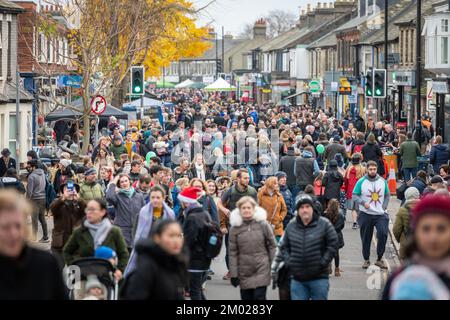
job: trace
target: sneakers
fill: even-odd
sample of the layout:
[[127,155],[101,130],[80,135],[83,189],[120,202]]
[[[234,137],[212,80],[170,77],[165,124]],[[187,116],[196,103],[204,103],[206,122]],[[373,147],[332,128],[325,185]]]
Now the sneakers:
[[223,276],[223,278],[221,279],[228,281],[231,279],[231,275],[229,271]]
[[362,266],[363,269],[368,269],[370,266],[370,261],[368,260],[366,260]]
[[212,280],[212,277],[209,275],[207,275],[206,280]]
[[211,276],[215,274],[213,270],[211,269],[209,270],[208,270],[207,274]]
[[358,229],[359,227],[358,223],[354,222],[352,228],[354,230]]
[[48,237],[46,238],[42,238],[40,241],[39,239],[39,243],[49,243],[50,241]]
[[375,265],[382,269],[388,269],[388,268],[385,262],[383,261],[385,260],[377,260],[375,263]]
[[341,272],[342,270],[338,267],[336,267],[335,270],[335,275],[336,277],[340,277],[341,276]]

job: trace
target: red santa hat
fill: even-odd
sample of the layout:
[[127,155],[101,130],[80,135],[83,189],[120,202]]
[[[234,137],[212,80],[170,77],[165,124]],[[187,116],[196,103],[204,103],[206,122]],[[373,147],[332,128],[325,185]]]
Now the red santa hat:
[[178,200],[181,202],[191,204],[196,203],[199,197],[202,190],[197,187],[189,187],[184,190],[178,195]]

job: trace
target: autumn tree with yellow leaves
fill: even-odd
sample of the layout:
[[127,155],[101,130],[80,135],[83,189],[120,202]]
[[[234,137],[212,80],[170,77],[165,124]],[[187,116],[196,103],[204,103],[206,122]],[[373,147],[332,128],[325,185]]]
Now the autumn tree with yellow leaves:
[[[130,69],[134,65],[144,65],[146,69],[146,76],[158,76],[162,67],[167,67],[172,62],[184,58],[200,56],[209,48],[207,28],[198,28],[195,23],[196,11],[191,1],[185,0],[60,0],[49,0],[53,6],[59,6],[67,21],[72,23],[69,37],[72,53],[68,58],[72,64],[76,66],[83,79],[81,88],[84,111],[82,119],[84,123],[82,153],[86,154],[90,138],[89,125],[89,117],[91,113],[90,103],[91,97],[101,94],[106,97],[109,102],[114,101],[121,104],[128,93],[128,82]],[[55,32],[56,28],[52,26],[52,18],[42,19],[41,32],[48,33]]]

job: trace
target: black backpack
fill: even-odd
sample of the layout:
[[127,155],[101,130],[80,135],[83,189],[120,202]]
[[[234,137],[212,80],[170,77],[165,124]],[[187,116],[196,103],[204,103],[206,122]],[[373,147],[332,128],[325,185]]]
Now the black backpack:
[[205,224],[205,232],[204,245],[206,257],[210,259],[213,259],[218,256],[221,250],[222,246],[223,239],[223,235],[218,224],[211,219]]

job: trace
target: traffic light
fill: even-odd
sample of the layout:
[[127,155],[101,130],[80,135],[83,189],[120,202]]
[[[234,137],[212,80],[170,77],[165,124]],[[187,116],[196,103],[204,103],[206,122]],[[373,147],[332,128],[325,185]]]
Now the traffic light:
[[217,73],[222,73],[223,71],[222,60],[218,59],[217,61],[216,59],[216,65]]
[[386,74],[386,70],[384,69],[374,69],[374,76],[373,74],[374,79],[373,94],[373,98],[386,98],[387,84]]
[[144,95],[145,90],[144,79],[144,75],[145,71],[143,66],[133,66],[131,69],[131,94],[134,95]]
[[373,95],[373,70],[367,70],[366,75],[365,92],[366,97],[372,97]]

